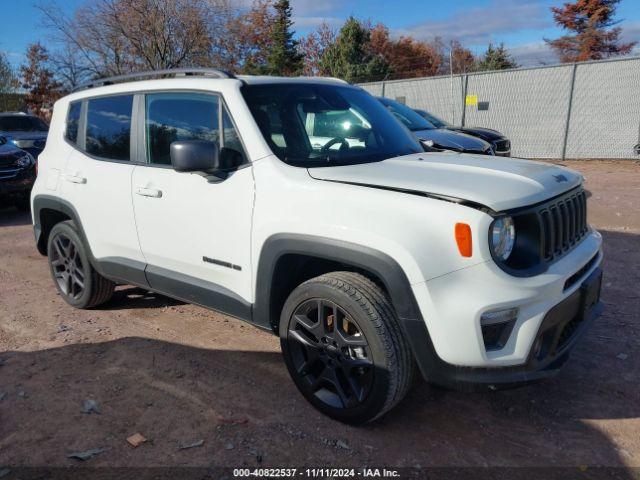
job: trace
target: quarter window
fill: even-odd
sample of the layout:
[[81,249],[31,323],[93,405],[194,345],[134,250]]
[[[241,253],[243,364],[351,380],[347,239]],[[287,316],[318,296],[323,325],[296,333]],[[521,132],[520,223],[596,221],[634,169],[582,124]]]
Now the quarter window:
[[122,95],[91,99],[88,101],[86,139],[86,151],[90,154],[107,159],[129,161],[130,157],[130,146],[131,120],[133,100],[133,95]]
[[71,102],[68,112],[66,126],[66,139],[73,143],[77,145],[78,137],[79,127],[81,108],[81,101]]

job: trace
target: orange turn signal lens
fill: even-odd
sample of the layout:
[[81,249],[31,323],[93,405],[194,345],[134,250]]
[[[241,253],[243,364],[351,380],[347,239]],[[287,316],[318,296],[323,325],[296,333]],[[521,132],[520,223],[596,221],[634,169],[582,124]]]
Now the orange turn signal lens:
[[459,252],[464,257],[472,257],[472,236],[471,229],[469,225],[464,223],[456,223],[455,228],[455,237]]

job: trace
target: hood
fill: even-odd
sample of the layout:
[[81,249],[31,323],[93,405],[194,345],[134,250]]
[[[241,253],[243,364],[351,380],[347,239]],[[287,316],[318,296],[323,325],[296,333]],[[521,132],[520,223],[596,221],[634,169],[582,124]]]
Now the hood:
[[486,206],[497,212],[538,203],[563,193],[581,184],[582,176],[576,172],[559,166],[519,159],[450,153],[425,153],[408,155],[372,163],[345,166],[310,168],[309,173],[314,179],[356,184],[366,186],[395,189],[457,198]]
[[494,141],[504,139],[504,135],[497,131],[491,129],[479,127],[469,127],[449,126],[445,128],[449,129],[448,130],[462,133],[478,137],[490,143]]
[[0,131],[0,136],[3,136],[7,138],[25,140],[46,140],[48,132],[44,131]]
[[434,142],[434,146],[449,149],[454,149],[462,151],[484,152],[492,146],[481,139],[468,135],[444,129],[429,129],[412,132],[421,140],[430,140]]

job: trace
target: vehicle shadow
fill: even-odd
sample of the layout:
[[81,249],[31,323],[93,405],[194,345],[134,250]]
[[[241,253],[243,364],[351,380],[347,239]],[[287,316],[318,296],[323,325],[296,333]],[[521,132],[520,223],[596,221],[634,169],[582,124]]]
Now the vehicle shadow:
[[19,226],[28,225],[32,223],[31,216],[29,212],[20,211],[14,207],[0,207],[0,227],[7,226]]
[[123,286],[117,288],[111,300],[99,307],[100,310],[115,310],[164,308],[170,306],[183,305],[186,303],[142,288],[130,286]]

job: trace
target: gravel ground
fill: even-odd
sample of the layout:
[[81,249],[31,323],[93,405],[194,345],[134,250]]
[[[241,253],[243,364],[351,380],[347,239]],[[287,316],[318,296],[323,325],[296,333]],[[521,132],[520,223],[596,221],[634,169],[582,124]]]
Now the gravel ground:
[[[56,295],[46,261],[35,249],[29,216],[7,209],[0,212],[0,466],[76,466],[80,462],[66,457],[73,452],[105,448],[83,466],[332,466],[559,466],[621,466],[625,475],[640,464],[639,318],[640,312],[640,164],[635,162],[564,162],[584,174],[589,192],[590,221],[605,235],[606,262],[603,298],[607,309],[576,349],[563,372],[549,381],[513,390],[489,393],[461,394],[419,384],[395,410],[377,423],[359,428],[344,426],[317,413],[295,389],[281,360],[277,338],[231,318],[131,287],[121,287],[111,302],[91,312],[74,310]],[[125,440],[140,432],[148,441],[133,449]],[[90,398],[96,402],[101,413],[82,413],[83,403]],[[200,446],[179,450],[179,446],[201,442]]]

